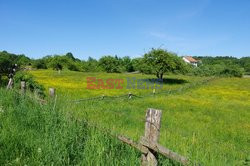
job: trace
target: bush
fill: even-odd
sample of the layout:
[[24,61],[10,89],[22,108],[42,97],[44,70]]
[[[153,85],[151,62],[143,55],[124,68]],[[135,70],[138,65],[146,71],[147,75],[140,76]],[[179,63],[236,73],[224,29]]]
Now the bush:
[[68,69],[72,71],[80,71],[80,70],[76,64],[75,63],[71,63],[68,65]]
[[15,88],[19,88],[20,86],[21,81],[25,81],[26,83],[26,88],[32,92],[35,92],[39,97],[43,98],[45,97],[45,93],[44,92],[45,88],[34,80],[33,76],[29,74],[19,71],[19,73],[18,71],[14,77],[14,82]]
[[220,76],[233,77],[242,77],[244,73],[244,69],[234,66],[229,66],[225,68],[221,71],[219,73]]
[[191,75],[202,76],[211,76],[228,77],[242,77],[244,73],[244,69],[243,69],[236,65],[231,65],[225,66],[227,65],[214,64],[216,65],[202,65],[198,67],[193,67],[193,68],[190,73]]
[[99,64],[103,69],[105,71],[108,73],[120,73],[121,71],[121,67],[119,59],[116,57],[109,56],[105,56],[103,57],[99,60]]
[[37,59],[39,60],[35,60],[33,63],[32,67],[33,67],[37,69],[47,69],[47,66],[45,60],[41,59]]

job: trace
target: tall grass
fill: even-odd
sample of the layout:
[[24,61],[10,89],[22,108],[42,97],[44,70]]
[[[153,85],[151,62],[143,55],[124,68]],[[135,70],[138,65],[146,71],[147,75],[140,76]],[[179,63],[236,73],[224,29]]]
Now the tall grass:
[[[90,75],[102,78],[114,77],[121,78],[127,78],[125,74],[80,73],[66,71],[60,75],[51,71],[35,71],[31,73],[34,74],[38,82],[42,84],[47,88],[51,86],[58,89],[59,101],[58,106],[63,113],[69,113],[78,118],[88,118],[88,121],[110,129],[113,131],[126,135],[134,139],[138,139],[143,135],[144,131],[145,110],[150,107],[163,110],[161,130],[160,143],[180,154],[199,162],[203,165],[238,165],[249,164],[250,160],[249,142],[250,134],[250,78],[220,78],[212,81],[205,85],[176,93],[167,95],[163,94],[144,98],[133,98],[129,101],[127,98],[115,99],[110,99],[95,101],[90,101],[75,103],[69,101],[82,97],[101,96],[101,94],[114,95],[126,94],[129,91],[126,89],[119,91],[86,90],[86,77]],[[207,78],[179,76],[171,76],[169,77],[187,80],[187,83],[181,84],[166,84],[162,90],[174,90],[194,82],[200,81]],[[143,95],[147,93],[151,93],[151,90],[136,90],[132,94]],[[141,78],[151,77],[153,76],[135,75],[131,75]]]
[[140,155],[137,151],[121,143],[106,132],[102,132],[98,129],[90,125],[85,121],[78,120],[68,114],[63,114],[58,107],[54,107],[54,103],[51,102],[46,105],[42,105],[31,99],[13,92],[0,89],[0,165],[82,165],[140,165],[140,160],[139,159]]

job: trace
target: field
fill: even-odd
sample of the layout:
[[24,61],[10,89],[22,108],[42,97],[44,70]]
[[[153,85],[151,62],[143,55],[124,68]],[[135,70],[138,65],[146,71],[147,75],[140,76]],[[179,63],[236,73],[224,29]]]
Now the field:
[[[131,74],[118,74],[96,73],[85,73],[81,72],[63,71],[59,74],[58,72],[50,70],[37,70],[35,71],[31,71],[30,73],[35,76],[36,80],[41,84],[45,86],[46,89],[53,87],[57,89],[59,95],[63,95],[70,96],[70,98],[85,98],[101,96],[103,95],[108,96],[117,96],[127,94],[130,92],[140,96],[152,94],[152,88],[146,89],[127,89],[127,78],[146,79],[155,79],[155,75]],[[198,82],[206,79],[201,77],[176,76],[172,75],[167,77],[164,81],[163,88],[158,90],[156,88],[156,93],[164,91],[176,89],[188,84]],[[87,77],[95,77],[99,79],[107,80],[108,78],[117,79],[124,79],[123,89],[116,89],[116,87],[113,89],[87,89]]]
[[[161,128],[160,143],[176,152],[189,158],[194,161],[198,161],[203,165],[236,165],[249,164],[250,130],[250,78],[217,78],[213,79],[207,78],[176,75],[164,76],[167,78],[161,91],[157,90],[156,95],[152,95],[152,89],[132,89],[94,90],[86,89],[86,77],[109,78],[125,78],[129,77],[144,78],[154,78],[154,76],[137,74],[116,74],[94,73],[84,73],[65,71],[59,73],[49,70],[38,70],[29,72],[34,75],[36,80],[47,88],[52,87],[56,88],[58,97],[55,108],[66,114],[79,119],[109,130],[114,133],[123,134],[137,140],[143,135],[145,112],[147,108],[155,108],[163,110],[162,124]],[[131,100],[126,96],[119,98],[106,97],[105,99],[89,100],[78,102],[72,101],[78,99],[105,95],[106,96],[117,96],[127,94],[130,92],[140,97],[133,96]],[[173,93],[159,93],[162,92],[167,92],[171,89]],[[126,160],[135,160],[135,156]],[[202,81],[206,82],[202,84],[196,84]],[[130,156],[137,155],[134,152]]]

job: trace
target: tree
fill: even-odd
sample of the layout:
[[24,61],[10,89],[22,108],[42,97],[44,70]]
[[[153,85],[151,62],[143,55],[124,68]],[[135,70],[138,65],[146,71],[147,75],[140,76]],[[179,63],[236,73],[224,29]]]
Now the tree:
[[119,73],[120,71],[120,66],[119,59],[116,57],[109,56],[105,56],[101,58],[100,57],[99,64],[106,72],[111,73]]
[[239,63],[241,67],[243,67],[246,73],[249,74],[250,74],[250,57],[243,57],[241,58]]
[[82,61],[81,63],[82,65],[83,71],[90,72],[98,72],[102,70],[101,66],[100,68],[99,62],[95,59],[91,57],[89,57],[87,61]]
[[142,61],[146,65],[148,70],[151,70],[151,73],[155,74],[157,77],[158,78],[162,79],[164,74],[164,73],[169,72],[179,71],[180,72],[184,72],[186,68],[186,65],[181,58],[176,55],[175,53],[169,52],[165,50],[161,49],[152,49],[152,50],[145,54]]
[[4,55],[0,55],[0,84],[1,82],[2,76],[7,76],[9,73],[9,71],[12,66],[12,62],[9,57]]
[[63,68],[63,63],[64,61],[58,56],[54,56],[56,57],[52,57],[54,58],[50,61],[49,66],[54,70],[62,70]]
[[35,68],[40,69],[47,69],[47,67],[46,63],[44,59],[39,59],[34,61],[32,66]]
[[3,51],[1,52],[0,53],[0,84],[1,82],[2,76],[7,76],[9,75],[11,71],[13,66],[15,63],[17,56],[18,55],[7,53],[9,52]]
[[18,65],[19,66],[24,66],[32,64],[31,63],[31,59],[27,57],[24,55],[19,55],[16,60],[16,62]]
[[234,65],[229,65],[231,66],[226,66],[222,71],[221,70],[219,74],[220,76],[233,77],[242,77],[244,73],[244,69],[239,67],[240,66]]
[[126,72],[133,72],[134,70],[132,62],[133,61],[129,58],[131,57],[126,56],[122,58],[122,63]]
[[65,56],[70,59],[74,61],[76,60],[72,53],[70,52],[65,55]]

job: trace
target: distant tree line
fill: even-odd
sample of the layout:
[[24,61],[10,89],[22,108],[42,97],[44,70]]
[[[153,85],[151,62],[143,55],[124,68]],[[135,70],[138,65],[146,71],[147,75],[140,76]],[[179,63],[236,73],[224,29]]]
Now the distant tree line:
[[219,56],[215,57],[203,56],[204,57],[201,56],[197,57],[193,57],[201,61],[202,63],[199,64],[197,68],[192,68],[191,71],[194,75],[207,76],[229,76],[242,77],[244,73],[245,74],[250,74],[250,57],[245,57],[239,58],[239,59],[234,57],[228,56]]
[[66,70],[86,72],[104,72],[111,73],[134,72],[138,72],[146,74],[155,74],[159,78],[163,78],[163,75],[169,73],[176,73],[203,76],[232,76],[241,77],[245,73],[250,75],[250,57],[237,58],[233,57],[193,57],[201,61],[197,67],[192,66],[184,62],[181,57],[177,56],[177,54],[161,49],[152,49],[141,57],[132,59],[128,56],[124,57],[112,56],[110,55],[104,56],[97,60],[91,57],[86,60],[81,60],[74,57],[72,53],[68,53],[64,55],[51,55],[38,59],[31,59],[23,55],[18,55],[9,53],[5,51],[0,52],[0,81],[2,76],[7,76],[8,72],[13,64],[18,64],[19,68],[47,69],[60,70]]

